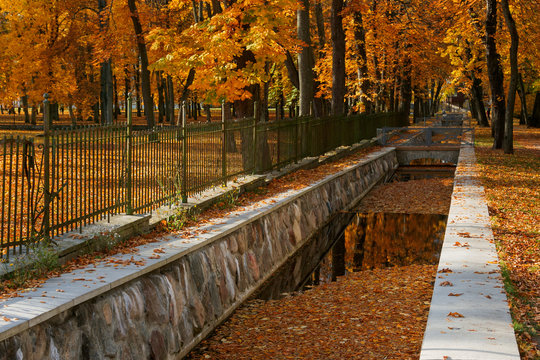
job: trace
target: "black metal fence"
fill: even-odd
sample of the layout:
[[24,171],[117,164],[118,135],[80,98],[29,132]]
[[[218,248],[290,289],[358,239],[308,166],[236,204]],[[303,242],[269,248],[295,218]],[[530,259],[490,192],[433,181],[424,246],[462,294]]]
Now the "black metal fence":
[[[4,136],[0,141],[0,184],[1,190],[0,259],[27,252],[30,244],[56,236],[119,213],[148,213],[163,205],[181,201],[210,187],[222,184],[239,175],[267,171],[309,156],[316,156],[342,145],[347,145],[375,136],[377,127],[402,126],[407,124],[408,118],[401,114],[386,113],[371,115],[358,115],[346,117],[330,117],[317,119],[306,117],[267,122],[251,119],[182,125],[134,131],[129,116],[127,124],[120,124],[50,130],[46,122],[43,136],[29,137]],[[47,115],[48,104],[46,100],[44,107]]]

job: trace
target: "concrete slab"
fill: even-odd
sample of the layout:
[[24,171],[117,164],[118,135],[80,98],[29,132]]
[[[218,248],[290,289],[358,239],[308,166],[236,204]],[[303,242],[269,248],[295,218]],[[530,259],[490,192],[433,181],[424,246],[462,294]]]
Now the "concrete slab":
[[420,357],[421,360],[459,360],[472,359],[485,360],[520,359],[506,296],[500,271],[483,188],[479,182],[475,166],[476,162],[473,146],[463,146],[461,150],[455,177],[454,188],[446,232],[438,268],[431,305]]

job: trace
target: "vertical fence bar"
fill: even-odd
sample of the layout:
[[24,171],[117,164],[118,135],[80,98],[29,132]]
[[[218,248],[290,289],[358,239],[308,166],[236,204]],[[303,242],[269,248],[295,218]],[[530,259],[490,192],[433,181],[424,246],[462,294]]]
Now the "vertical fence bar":
[[186,117],[186,103],[187,102],[183,101],[181,110],[182,130],[182,172],[181,191],[182,203],[187,203],[187,165],[188,167],[187,160],[187,140]]
[[43,212],[43,236],[45,241],[49,241],[50,237],[50,203],[51,199],[49,179],[50,177],[49,146],[50,110],[49,95],[44,93],[43,109],[44,117],[44,130],[43,153],[43,165],[42,163],[44,177],[43,178],[44,203]]
[[259,165],[257,164],[262,164],[262,156],[261,158],[261,162],[257,161],[259,160],[257,157],[258,153],[257,134],[257,129],[259,122],[260,118],[259,105],[258,101],[254,101],[254,118],[253,139],[253,172],[254,174],[258,172],[259,170]]
[[132,189],[132,97],[130,92],[127,98],[127,117],[126,140],[126,185],[125,183],[126,191],[126,214],[131,215],[133,214]]
[[294,132],[294,162],[297,163],[298,163],[299,151],[299,146],[300,148],[301,144],[299,144],[299,118],[294,118],[295,125]]
[[226,157],[227,151],[227,140],[226,127],[227,119],[225,105],[226,107],[225,101],[222,101],[222,110],[221,108],[222,116],[222,122],[221,126],[222,134],[222,148],[221,150],[222,154],[221,164],[222,166],[221,173],[223,185],[226,186],[227,184],[227,155]]

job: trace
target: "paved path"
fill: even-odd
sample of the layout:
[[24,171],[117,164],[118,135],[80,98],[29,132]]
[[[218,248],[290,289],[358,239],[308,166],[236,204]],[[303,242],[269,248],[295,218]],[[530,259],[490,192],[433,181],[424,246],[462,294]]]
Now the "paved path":
[[420,360],[451,360],[474,359],[485,360],[520,359],[500,270],[483,189],[479,182],[473,146],[462,146],[455,176],[454,189],[447,227],[431,304],[427,326],[424,337]]

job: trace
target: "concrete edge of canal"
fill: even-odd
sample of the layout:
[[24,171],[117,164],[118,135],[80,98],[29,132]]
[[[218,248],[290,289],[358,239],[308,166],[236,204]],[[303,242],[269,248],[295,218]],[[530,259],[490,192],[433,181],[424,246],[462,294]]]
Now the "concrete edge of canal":
[[520,359],[506,295],[501,275],[483,187],[480,183],[473,146],[468,145],[461,147],[458,163],[455,174],[451,205],[431,303],[427,326],[424,336],[420,358],[422,360],[506,359]]

